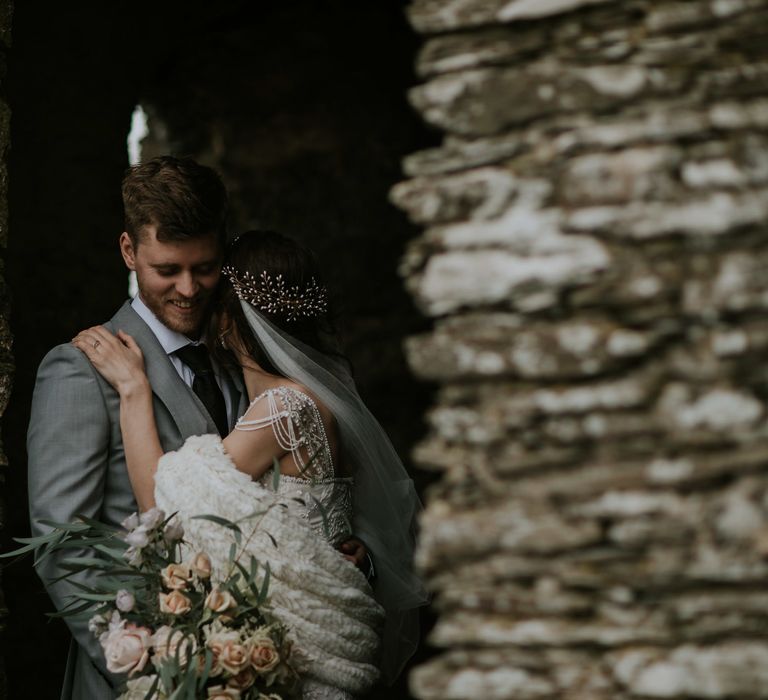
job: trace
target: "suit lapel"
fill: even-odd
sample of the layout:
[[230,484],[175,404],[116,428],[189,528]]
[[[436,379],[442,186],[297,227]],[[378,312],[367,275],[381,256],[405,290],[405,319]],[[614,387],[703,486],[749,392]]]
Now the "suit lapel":
[[200,401],[183,381],[173,366],[170,360],[154,334],[144,321],[135,313],[128,300],[115,315],[111,321],[115,331],[121,329],[133,337],[143,351],[146,370],[153,392],[166,407],[173,418],[183,438],[195,435],[218,432],[213,422]]

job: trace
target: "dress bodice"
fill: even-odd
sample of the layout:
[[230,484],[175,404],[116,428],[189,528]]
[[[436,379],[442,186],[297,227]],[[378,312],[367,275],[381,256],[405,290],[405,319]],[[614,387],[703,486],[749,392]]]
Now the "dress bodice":
[[[351,533],[353,478],[336,476],[330,444],[320,412],[313,398],[304,392],[290,386],[280,386],[263,392],[253,400],[248,410],[235,426],[236,430],[258,430],[270,427],[281,447],[291,454],[301,476],[280,474],[278,480],[271,469],[259,480],[263,486],[282,495],[298,497],[306,504],[304,514],[314,531],[335,545],[347,539]],[[248,418],[251,408],[262,401],[267,411],[261,410],[259,418]]]

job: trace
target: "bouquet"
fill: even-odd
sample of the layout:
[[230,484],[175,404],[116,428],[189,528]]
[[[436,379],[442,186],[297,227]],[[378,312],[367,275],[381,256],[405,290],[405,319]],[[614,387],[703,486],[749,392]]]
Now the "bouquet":
[[[157,507],[125,519],[122,530],[84,517],[70,524],[46,523],[55,529],[41,537],[18,539],[25,546],[2,557],[36,550],[38,558],[73,548],[80,550],[77,557],[64,558],[59,565],[67,572],[62,578],[87,570],[97,572],[96,582],[88,586],[71,580],[77,591],[70,606],[52,616],[80,615],[89,618],[88,628],[99,639],[109,672],[127,675],[126,689],[117,700],[194,700],[198,698],[221,700],[282,700],[294,694],[299,678],[290,664],[291,650],[284,625],[270,619],[260,610],[267,598],[270,574],[268,562],[262,565],[252,557],[242,562],[244,533],[237,523],[212,515],[196,515],[232,532],[228,571],[212,572],[210,557],[204,552],[191,552],[184,558],[184,529],[173,515],[168,517]],[[88,549],[90,556],[80,556],[82,549]]]

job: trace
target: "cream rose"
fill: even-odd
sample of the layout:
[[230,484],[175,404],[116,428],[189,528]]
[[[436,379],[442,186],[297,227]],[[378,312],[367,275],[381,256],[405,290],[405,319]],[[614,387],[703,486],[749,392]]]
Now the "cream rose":
[[207,579],[210,577],[212,568],[211,560],[207,554],[203,552],[200,552],[196,554],[188,565],[193,574],[197,576],[201,579]]
[[208,689],[208,700],[240,700],[241,696],[240,691],[234,688],[227,688],[223,686],[213,686]]
[[197,645],[196,641],[193,637],[186,635],[181,631],[166,625],[159,628],[155,633],[152,640],[152,644],[155,650],[153,658],[153,662],[156,666],[163,662],[166,658],[178,659],[182,668],[187,664],[187,657],[189,653],[193,654],[197,649]]
[[280,661],[280,657],[272,639],[268,637],[259,637],[253,641],[250,656],[250,661],[251,665],[256,672],[262,674],[270,672],[277,666]]
[[132,547],[138,549],[140,549],[148,546],[149,542],[149,535],[147,529],[140,525],[139,527],[127,533],[124,537],[124,541]]
[[129,590],[121,589],[116,593],[115,604],[119,611],[124,612],[130,612],[135,607],[135,597]]
[[165,514],[164,511],[156,507],[152,507],[139,515],[140,525],[151,531],[159,526],[165,518]]
[[108,670],[113,673],[125,673],[132,674],[143,670],[148,660],[152,637],[152,633],[149,629],[131,624],[126,625],[124,623],[113,629],[105,635],[101,641],[107,663]]
[[212,651],[213,659],[210,674],[212,676],[216,676],[221,674],[223,670],[220,660],[226,645],[237,643],[239,642],[239,633],[235,631],[221,631],[211,634],[205,645]]
[[169,543],[177,542],[183,539],[184,535],[184,529],[181,523],[178,519],[175,519],[166,524],[163,533],[164,539]]
[[218,663],[223,669],[231,674],[236,675],[250,664],[250,648],[236,641],[226,641],[222,647],[218,657]]
[[163,593],[159,593],[159,603],[161,612],[177,615],[185,614],[191,610],[191,603],[190,599],[178,590],[174,590],[167,594]]
[[205,602],[205,606],[214,612],[222,613],[237,606],[236,599],[227,591],[223,591],[217,587],[214,587],[207,596]]
[[187,589],[190,583],[192,576],[191,570],[186,564],[174,564],[167,565],[161,572],[162,580],[165,587],[171,590],[183,590]]
[[234,688],[242,691],[253,685],[257,677],[255,671],[250,666],[246,666],[245,668],[232,677],[227,682],[227,687]]
[[[126,692],[119,696],[119,700],[145,700],[157,677],[155,674],[148,676],[144,676],[128,681],[127,685]],[[167,695],[163,692],[156,689],[154,693],[148,697],[152,700],[167,700]]]

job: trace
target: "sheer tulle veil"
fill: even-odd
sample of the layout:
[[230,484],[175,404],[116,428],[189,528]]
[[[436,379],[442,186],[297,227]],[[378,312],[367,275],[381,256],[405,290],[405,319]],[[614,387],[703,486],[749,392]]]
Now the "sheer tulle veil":
[[354,477],[353,503],[354,507],[353,532],[366,543],[374,558],[376,574],[374,596],[387,612],[381,668],[384,682],[392,682],[415,650],[419,640],[418,607],[427,603],[427,595],[420,579],[413,571],[416,516],[421,506],[413,484],[383,429],[361,400],[345,364],[308,346],[287,334],[271,323],[249,303],[241,301],[241,305],[252,332],[275,367],[286,376],[307,387],[332,413],[336,421],[345,463],[352,466]]

